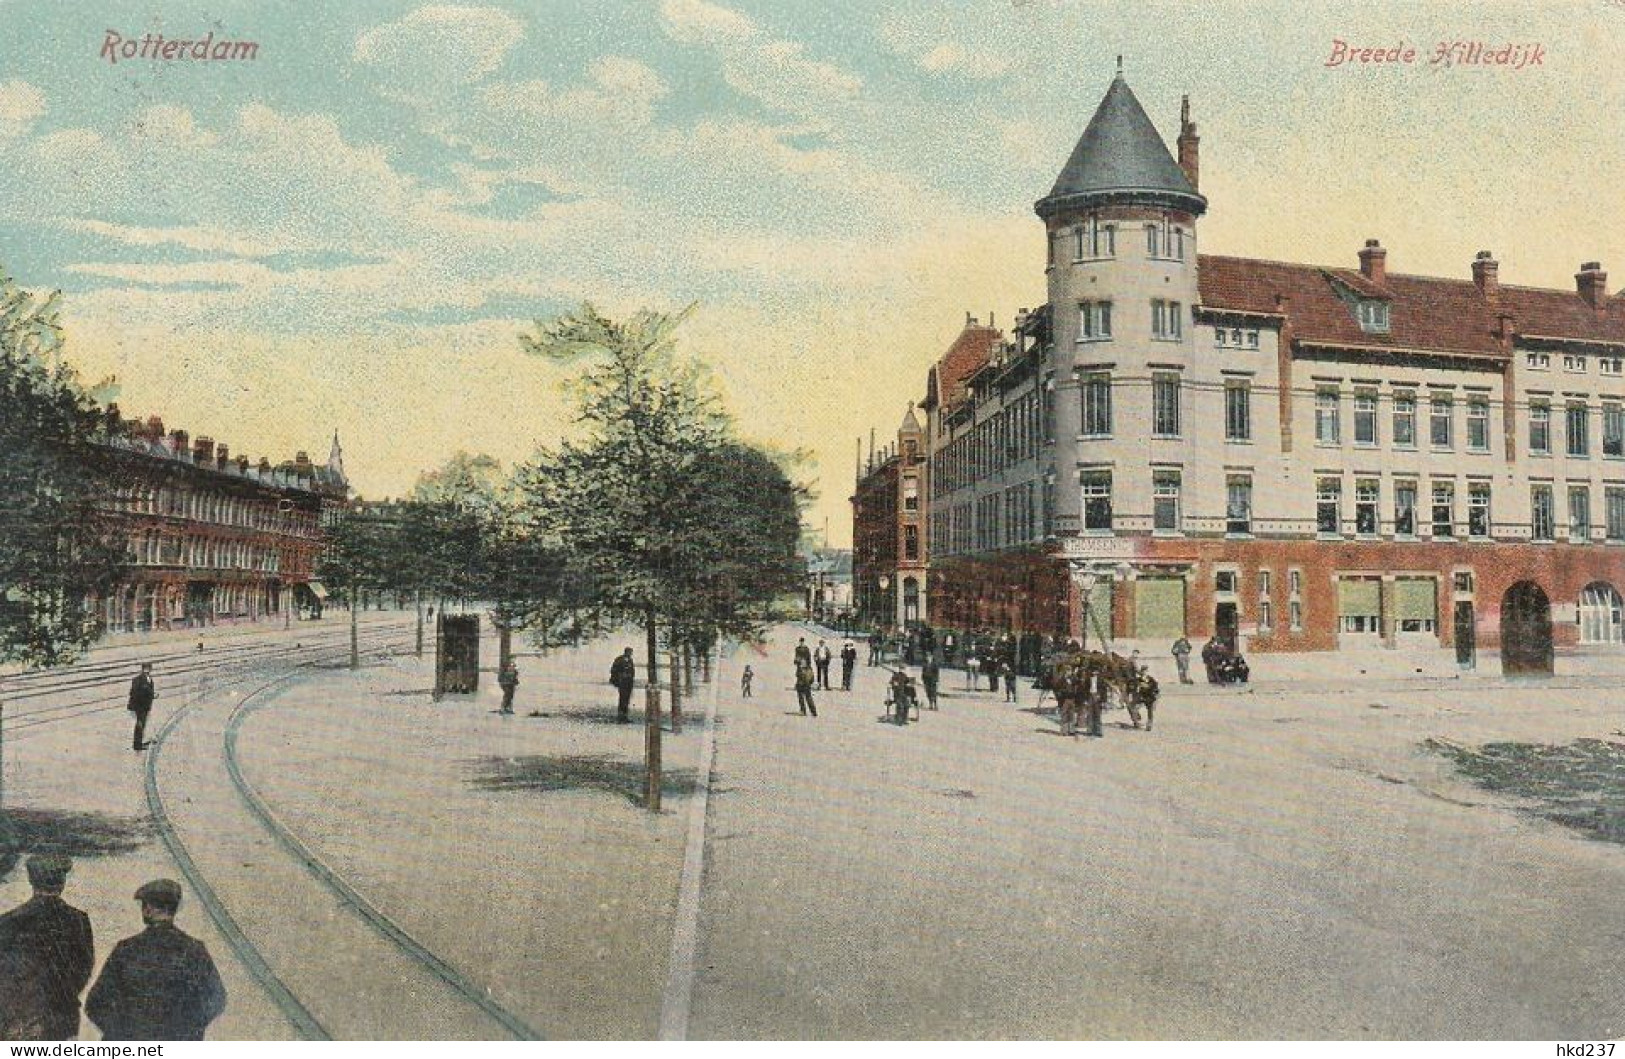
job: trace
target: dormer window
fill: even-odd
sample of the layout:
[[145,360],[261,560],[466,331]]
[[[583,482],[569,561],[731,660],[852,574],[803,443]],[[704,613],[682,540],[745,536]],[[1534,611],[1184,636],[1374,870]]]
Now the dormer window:
[[1387,333],[1389,329],[1389,306],[1387,302],[1377,299],[1363,298],[1357,304],[1357,318],[1362,330],[1369,333]]

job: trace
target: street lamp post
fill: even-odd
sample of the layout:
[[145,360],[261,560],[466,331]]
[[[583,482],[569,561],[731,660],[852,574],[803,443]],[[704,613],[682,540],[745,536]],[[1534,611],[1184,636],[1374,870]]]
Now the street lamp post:
[[1074,560],[1071,565],[1072,580],[1079,590],[1081,618],[1080,627],[1080,647],[1087,649],[1088,628],[1092,617],[1091,610],[1092,591],[1098,580],[1097,572],[1081,561]]

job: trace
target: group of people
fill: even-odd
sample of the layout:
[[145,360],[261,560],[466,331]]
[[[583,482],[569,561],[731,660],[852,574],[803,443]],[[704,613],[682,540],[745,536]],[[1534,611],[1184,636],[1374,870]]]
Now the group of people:
[[1140,660],[1139,652],[1134,650],[1127,659],[1114,652],[1086,651],[1074,640],[1052,657],[1042,680],[1056,700],[1062,735],[1076,736],[1081,718],[1086,736],[1103,737],[1102,713],[1112,692],[1128,711],[1133,728],[1140,729],[1144,710],[1144,730],[1151,730],[1159,690],[1157,682]]
[[[825,640],[819,639],[816,648],[809,648],[805,638],[799,638],[793,655],[795,682],[799,712],[803,715],[817,717],[817,710],[813,694],[814,690],[833,690],[830,674],[831,665],[836,656]],[[839,654],[842,666],[841,675],[841,691],[851,691],[858,655],[858,651],[854,641],[846,640]],[[750,685],[754,675],[747,665],[742,675],[742,697],[751,697]]]
[[1245,658],[1215,635],[1203,647],[1201,654],[1208,682],[1214,684],[1248,683],[1250,669]]
[[[84,1000],[84,1014],[101,1031],[103,1040],[137,1041],[202,1040],[208,1025],[224,1011],[227,994],[205,944],[181,931],[174,922],[183,895],[180,884],[160,878],[142,885],[135,893],[146,929],[117,943]],[[80,996],[90,981],[95,962],[93,931],[88,916],[62,899],[72,864],[70,857],[37,853],[25,865],[34,896],[0,918],[0,1038],[16,1041],[72,1040],[79,1035],[81,1014]]]

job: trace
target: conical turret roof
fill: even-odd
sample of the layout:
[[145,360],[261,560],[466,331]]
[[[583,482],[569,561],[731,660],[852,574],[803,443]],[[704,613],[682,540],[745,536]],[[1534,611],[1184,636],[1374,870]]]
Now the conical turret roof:
[[1197,214],[1205,212],[1206,202],[1188,180],[1119,71],[1059,175],[1050,193],[1035,204],[1036,213],[1046,218],[1067,209],[1082,208],[1114,202],[1132,202],[1184,210]]

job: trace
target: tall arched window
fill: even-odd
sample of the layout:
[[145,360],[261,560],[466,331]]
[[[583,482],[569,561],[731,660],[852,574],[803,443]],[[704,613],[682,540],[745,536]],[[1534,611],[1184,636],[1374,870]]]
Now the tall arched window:
[[1582,643],[1625,643],[1625,603],[1616,589],[1610,583],[1599,581],[1587,585],[1580,594],[1579,607],[1579,620]]

